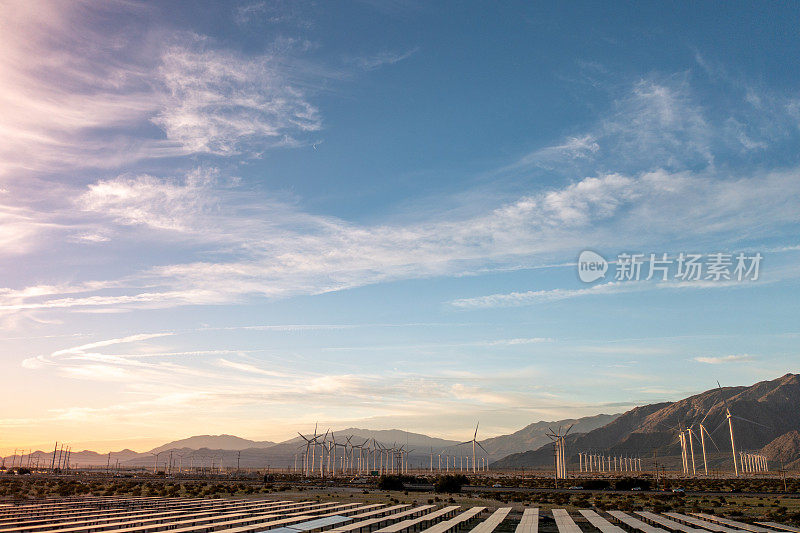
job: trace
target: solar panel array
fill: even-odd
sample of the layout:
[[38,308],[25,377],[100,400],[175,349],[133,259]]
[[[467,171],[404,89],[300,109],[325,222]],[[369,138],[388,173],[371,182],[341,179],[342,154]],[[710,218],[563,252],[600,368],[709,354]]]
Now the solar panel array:
[[[394,505],[332,502],[249,499],[208,499],[145,497],[81,497],[17,502],[0,502],[0,533],[209,533],[213,532],[236,533],[414,533],[498,533],[502,531],[520,533],[539,533],[540,513],[538,508],[530,507],[515,511],[510,507],[502,507],[490,512],[484,507],[472,507],[398,504]],[[640,510],[633,514],[617,510],[580,510],[572,516],[566,509],[552,509],[551,513],[558,533],[798,533],[798,528],[772,522],[746,523],[703,513],[684,514],[673,512],[661,514]]]

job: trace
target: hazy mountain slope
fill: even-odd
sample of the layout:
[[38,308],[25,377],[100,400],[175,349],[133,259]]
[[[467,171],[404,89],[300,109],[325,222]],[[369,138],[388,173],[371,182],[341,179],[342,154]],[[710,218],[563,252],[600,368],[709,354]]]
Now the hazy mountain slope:
[[571,433],[585,433],[604,426],[620,416],[619,414],[608,415],[602,414],[578,419],[569,419],[549,422],[543,421],[530,424],[518,431],[510,434],[491,438],[481,441],[481,445],[486,449],[490,457],[495,458],[503,457],[507,455],[537,449],[551,441],[547,434],[552,429],[557,431],[560,425],[564,430],[572,425]]
[[766,456],[768,460],[778,462],[787,465],[800,459],[800,431],[796,430],[792,430],[778,437],[763,448],[762,453]]
[[[412,448],[427,449],[434,448],[434,449],[452,446],[459,442],[455,441],[431,437],[427,435],[408,432],[400,430],[373,430],[357,428],[350,428],[334,432],[338,440],[339,436],[346,437],[354,434],[353,442],[358,437],[362,442],[368,438],[374,438],[385,445],[391,445],[395,443],[398,447],[402,445],[407,445],[406,449]],[[468,435],[464,440],[466,440],[472,435]]]
[[268,448],[276,443],[268,441],[254,441],[227,434],[221,435],[198,435],[164,444],[149,451],[149,453],[156,453],[172,449],[188,448],[195,450],[203,448],[226,450],[241,450],[249,448]]
[[[620,415],[606,425],[583,434],[570,434],[567,438],[567,450],[571,453],[575,453],[579,450],[596,450],[607,449],[629,437],[635,428],[639,427],[648,416],[668,405],[663,403],[638,407]],[[547,466],[553,464],[553,450],[551,444],[546,444],[540,448],[521,453],[511,454],[491,464],[492,468],[514,468]]]
[[[69,465],[104,466],[108,464],[114,465],[118,461],[122,463],[139,458],[143,459],[150,456],[147,454],[141,454],[131,450],[127,449],[111,453],[109,458],[109,453],[101,454],[90,450],[74,451],[69,455]],[[14,460],[11,455],[3,458],[6,466],[11,466],[12,462],[16,465],[28,466],[28,464],[34,466],[38,463],[40,467],[49,467],[53,463],[53,451],[46,452],[39,450],[30,453],[31,459],[29,463],[27,453],[20,458],[19,454]],[[61,460],[66,462],[66,451],[62,456],[56,455],[56,461]]]
[[[730,450],[730,439],[726,432],[725,411],[727,404],[734,416],[734,430],[737,448],[741,450],[758,450],[786,433],[800,428],[800,376],[792,373],[773,380],[760,382],[750,386],[715,388],[676,402],[648,405],[628,411],[605,426],[568,439],[569,460],[575,464],[577,451],[606,451],[619,454],[637,454],[643,457],[652,457],[654,452],[660,456],[680,454],[680,449],[676,442],[675,428],[679,425],[686,427],[699,424],[705,416],[705,427],[712,432],[723,459]],[[513,454],[493,463],[493,468],[510,468],[546,466],[552,463],[552,451],[548,445],[540,449],[522,454]],[[747,419],[762,425],[757,425],[742,419]]]

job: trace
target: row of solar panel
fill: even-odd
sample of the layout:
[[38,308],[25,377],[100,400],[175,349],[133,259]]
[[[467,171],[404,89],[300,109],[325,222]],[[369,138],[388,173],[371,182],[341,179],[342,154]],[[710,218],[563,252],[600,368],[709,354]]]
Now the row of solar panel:
[[[486,507],[472,507],[464,509],[455,505],[438,508],[433,505],[412,506],[407,504],[392,505],[330,502],[223,499],[216,500],[142,497],[138,498],[86,497],[80,498],[43,500],[35,503],[0,503],[0,533],[154,533],[164,531],[172,533],[259,533],[263,531],[275,533],[409,533],[417,531],[424,533],[450,533],[457,530],[468,530],[472,533],[493,533],[511,514],[512,508],[504,507],[496,510],[484,520],[479,520]],[[661,514],[644,511],[637,511],[636,516],[620,511],[607,511],[607,518],[593,510],[578,510],[580,515],[588,525],[583,529],[598,530],[602,533],[799,533],[800,528],[769,522],[750,524],[702,513],[683,514],[672,512]],[[514,533],[539,533],[539,508],[524,508]],[[585,533],[565,509],[553,509],[552,514],[559,533]]]

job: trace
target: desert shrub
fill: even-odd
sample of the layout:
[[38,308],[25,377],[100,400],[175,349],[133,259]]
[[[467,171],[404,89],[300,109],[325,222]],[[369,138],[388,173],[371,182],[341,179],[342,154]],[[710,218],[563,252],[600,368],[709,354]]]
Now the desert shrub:
[[631,478],[627,477],[619,479],[615,482],[614,487],[617,490],[622,490],[627,491],[637,487],[641,488],[643,490],[650,490],[650,480]]
[[397,475],[383,475],[379,477],[378,486],[379,490],[403,490],[403,486],[404,480],[403,476]]
[[584,489],[591,490],[604,490],[610,488],[610,483],[608,480],[600,479],[591,479],[586,481],[583,485]]
[[468,483],[468,478],[463,475],[446,475],[444,476],[440,476],[436,481],[434,487],[435,492],[442,493],[460,493],[462,486]]

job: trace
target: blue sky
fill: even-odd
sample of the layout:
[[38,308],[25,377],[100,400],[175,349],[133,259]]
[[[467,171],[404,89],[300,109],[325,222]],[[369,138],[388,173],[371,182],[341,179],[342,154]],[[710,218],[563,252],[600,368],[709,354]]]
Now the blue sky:
[[[796,3],[576,3],[564,5],[386,2],[261,2],[232,3],[27,2],[0,7],[0,265],[5,275],[0,287],[1,368],[10,397],[0,414],[0,448],[35,447],[56,439],[101,449],[145,447],[192,434],[229,432],[256,439],[283,439],[312,425],[399,428],[460,439],[478,419],[487,436],[515,430],[533,421],[624,411],[639,404],[675,399],[722,384],[745,384],[797,370],[800,93]],[[615,282],[612,273],[589,285],[578,280],[575,259],[587,248],[612,261],[621,253],[762,253],[758,280]]]

